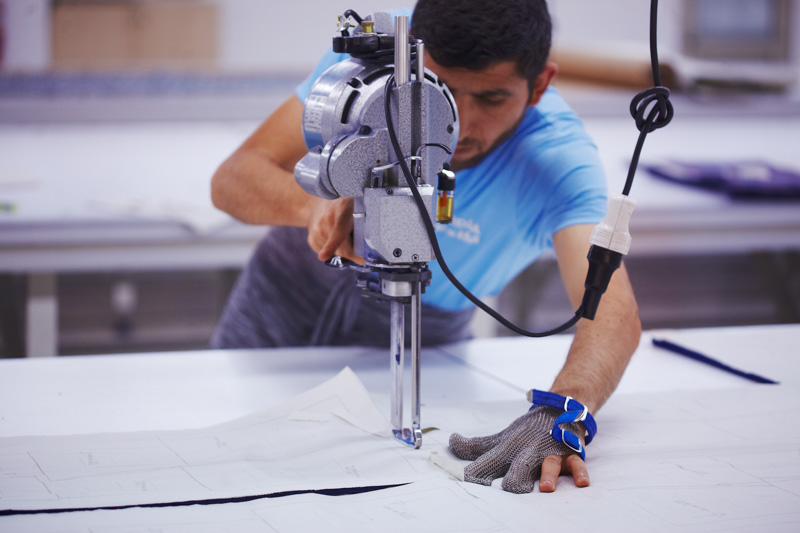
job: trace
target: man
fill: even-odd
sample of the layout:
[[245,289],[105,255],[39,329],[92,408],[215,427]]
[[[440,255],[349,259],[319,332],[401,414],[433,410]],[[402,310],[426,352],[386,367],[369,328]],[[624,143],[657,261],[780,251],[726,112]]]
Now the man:
[[[562,279],[574,308],[580,304],[588,263],[589,235],[606,210],[604,175],[594,146],[574,114],[550,85],[558,66],[548,61],[551,27],[545,0],[463,0],[419,0],[412,17],[411,34],[427,43],[426,65],[450,88],[460,114],[459,143],[450,163],[457,176],[457,231],[437,230],[444,256],[459,279],[480,297],[497,293],[536,257],[551,249],[555,250]],[[246,223],[276,225],[261,243],[236,286],[211,344],[216,347],[354,344],[386,345],[388,338],[388,305],[359,297],[350,273],[325,267],[321,261],[336,255],[357,259],[352,247],[352,199],[324,200],[307,194],[294,182],[293,166],[307,151],[301,132],[303,102],[313,80],[337,58],[330,53],[306,82],[257,129],[218,169],[211,184],[214,204]],[[548,434],[560,410],[539,405],[496,436],[469,439],[453,434],[450,447],[458,456],[476,461],[464,470],[468,480],[487,484],[504,474],[503,489],[530,493],[538,477],[540,492],[554,491],[559,474],[571,474],[579,487],[590,484],[584,460]],[[564,366],[549,391],[573,398],[595,413],[615,389],[638,342],[640,330],[637,307],[624,266],[615,273],[594,321],[580,320]],[[451,286],[434,262],[430,264],[434,280],[423,297],[423,339],[428,345],[467,338],[472,305]],[[574,423],[568,429],[583,439],[583,425]]]

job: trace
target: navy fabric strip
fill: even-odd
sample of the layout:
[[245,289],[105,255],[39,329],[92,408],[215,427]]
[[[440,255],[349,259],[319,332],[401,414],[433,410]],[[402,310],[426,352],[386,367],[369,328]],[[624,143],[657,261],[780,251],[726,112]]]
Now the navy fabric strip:
[[217,498],[172,502],[166,502],[110,506],[75,508],[29,509],[20,510],[14,509],[0,510],[0,516],[42,514],[53,514],[84,511],[107,510],[117,510],[135,508],[147,508],[180,507],[192,505],[211,505],[231,503],[242,503],[261,499],[274,498],[304,494],[316,494],[328,496],[337,496],[359,494],[402,486],[409,483],[400,484],[359,487],[287,491],[267,494],[224,498]]
[[761,376],[756,374],[745,372],[725,364],[717,360],[697,352],[662,339],[657,339],[653,338],[652,343],[656,346],[677,354],[685,356],[697,361],[755,382],[765,384],[779,384],[779,382]]

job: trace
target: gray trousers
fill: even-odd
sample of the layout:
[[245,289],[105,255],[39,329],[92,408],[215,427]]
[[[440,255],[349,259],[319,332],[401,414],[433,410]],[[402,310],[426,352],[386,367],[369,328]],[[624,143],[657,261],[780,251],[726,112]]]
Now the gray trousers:
[[[389,347],[390,304],[364,295],[355,286],[356,273],[349,269],[337,269],[326,266],[308,246],[306,228],[273,227],[261,242],[234,287],[211,341],[211,348],[248,348],[267,347],[364,345]],[[474,310],[451,312],[423,304],[421,337],[423,345],[443,344],[470,338],[469,323]],[[410,342],[410,318],[406,313],[406,339]],[[432,283],[450,283],[445,279],[436,279]]]

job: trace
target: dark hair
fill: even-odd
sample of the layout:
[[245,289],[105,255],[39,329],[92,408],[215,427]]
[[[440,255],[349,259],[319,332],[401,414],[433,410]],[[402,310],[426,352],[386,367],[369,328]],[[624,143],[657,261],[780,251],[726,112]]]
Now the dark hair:
[[480,70],[500,61],[515,60],[519,75],[531,83],[541,73],[547,60],[551,44],[551,22],[545,0],[418,0],[414,10],[410,31],[414,38],[425,41],[426,49],[437,63],[445,67],[458,67],[474,70]]

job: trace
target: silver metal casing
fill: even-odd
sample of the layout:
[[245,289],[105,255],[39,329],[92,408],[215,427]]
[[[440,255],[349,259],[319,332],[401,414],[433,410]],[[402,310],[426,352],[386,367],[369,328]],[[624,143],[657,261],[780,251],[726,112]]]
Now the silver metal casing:
[[[314,84],[306,100],[303,116],[303,133],[309,152],[295,167],[295,179],[306,192],[324,198],[352,197],[356,199],[354,241],[356,252],[367,260],[392,264],[430,261],[434,258],[419,212],[390,143],[385,117],[384,94],[386,83],[394,71],[392,65],[371,63],[350,58],[331,66]],[[416,79],[393,89],[391,103],[393,120],[399,144],[409,166],[414,169],[417,184],[431,215],[435,177],[451,156],[442,146],[454,151],[458,136],[458,116],[452,97],[447,89],[432,72],[426,71],[421,82]]]

